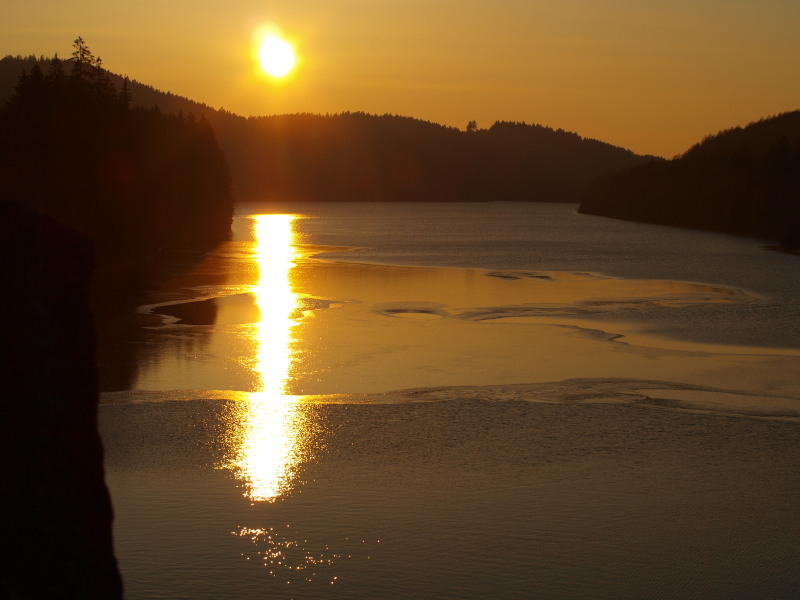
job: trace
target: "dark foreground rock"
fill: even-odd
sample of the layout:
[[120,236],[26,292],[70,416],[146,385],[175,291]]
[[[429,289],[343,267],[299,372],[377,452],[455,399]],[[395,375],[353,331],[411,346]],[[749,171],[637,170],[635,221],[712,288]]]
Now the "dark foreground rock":
[[2,310],[2,375],[0,379],[0,435],[3,533],[4,559],[1,564],[0,599],[121,599],[122,585],[112,547],[112,507],[104,480],[101,443],[97,427],[97,387],[94,332],[88,297],[93,258],[90,244],[84,237],[48,218],[12,203],[0,203],[0,306]]
[[782,249],[795,252],[800,252],[800,223],[798,223],[785,234],[780,243]]

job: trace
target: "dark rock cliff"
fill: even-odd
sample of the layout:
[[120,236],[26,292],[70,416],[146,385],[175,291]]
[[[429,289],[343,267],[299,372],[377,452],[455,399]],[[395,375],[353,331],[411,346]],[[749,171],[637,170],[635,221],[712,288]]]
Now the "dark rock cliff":
[[90,244],[83,236],[44,216],[12,203],[0,203],[0,306],[2,310],[2,375],[0,379],[0,434],[3,535],[5,559],[1,562],[0,599],[121,599],[122,585],[112,547],[112,509],[102,467],[102,448],[97,426],[97,387],[94,332],[88,297],[93,258]]

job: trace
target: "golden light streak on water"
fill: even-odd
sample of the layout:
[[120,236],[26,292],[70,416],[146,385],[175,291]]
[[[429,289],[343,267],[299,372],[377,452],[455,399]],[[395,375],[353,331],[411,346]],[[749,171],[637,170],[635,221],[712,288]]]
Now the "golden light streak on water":
[[292,347],[293,343],[292,332],[298,317],[298,299],[292,289],[291,274],[295,258],[293,221],[295,217],[291,215],[256,215],[253,224],[255,241],[254,258],[260,273],[253,292],[262,319],[254,325],[253,340],[255,348],[253,368],[257,379],[257,391],[248,394],[238,411],[238,446],[232,466],[236,476],[244,483],[244,496],[253,501],[273,501],[291,489],[294,471],[298,461],[304,425],[297,397],[286,395],[286,387],[291,375],[293,359]]
[[259,272],[258,282],[253,291],[261,316],[260,322],[256,324],[256,338],[258,347],[255,368],[260,380],[260,392],[271,397],[281,396],[285,390],[285,384],[289,377],[292,359],[291,354],[291,331],[296,322],[292,318],[298,310],[298,300],[291,287],[290,274],[294,264],[295,253],[293,245],[294,236],[292,228],[293,215],[259,215],[254,218],[255,256]]

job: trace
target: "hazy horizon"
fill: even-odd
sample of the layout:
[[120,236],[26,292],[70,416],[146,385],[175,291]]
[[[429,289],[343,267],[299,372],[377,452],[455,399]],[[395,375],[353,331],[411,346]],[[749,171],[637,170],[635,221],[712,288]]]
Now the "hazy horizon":
[[[244,116],[304,112],[324,114],[351,111],[403,115],[463,129],[473,119],[482,129],[497,121],[520,121],[564,129],[642,153],[670,157],[683,152],[708,134],[800,107],[800,92],[794,83],[800,62],[800,42],[793,30],[800,17],[800,5],[780,0],[753,5],[743,2],[680,2],[662,5],[621,0],[600,6],[581,0],[545,5],[508,0],[486,7],[478,2],[426,4],[415,0],[396,8],[353,0],[332,5],[316,2],[270,9],[249,0],[233,3],[223,11],[176,1],[167,7],[144,1],[133,6],[107,5],[91,0],[78,7],[47,1],[34,9],[20,3],[7,7],[0,30],[3,54],[70,56],[72,40],[81,35],[109,70],[178,95]],[[276,82],[259,73],[254,45],[257,33],[270,26],[280,31],[294,46],[299,62],[291,76]]]

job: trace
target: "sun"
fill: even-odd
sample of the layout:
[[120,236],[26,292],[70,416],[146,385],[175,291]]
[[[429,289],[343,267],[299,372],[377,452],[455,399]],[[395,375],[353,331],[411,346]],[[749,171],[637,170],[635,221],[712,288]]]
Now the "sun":
[[278,36],[273,34],[267,34],[262,40],[258,49],[258,60],[262,70],[271,77],[276,78],[281,78],[289,74],[294,67],[296,62],[296,58],[295,53],[290,43]]

